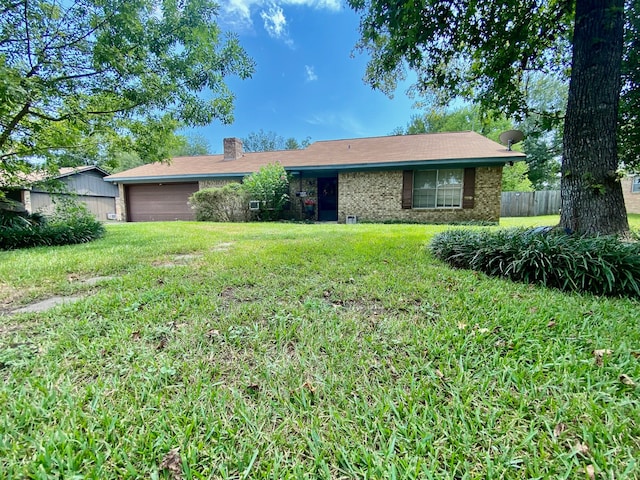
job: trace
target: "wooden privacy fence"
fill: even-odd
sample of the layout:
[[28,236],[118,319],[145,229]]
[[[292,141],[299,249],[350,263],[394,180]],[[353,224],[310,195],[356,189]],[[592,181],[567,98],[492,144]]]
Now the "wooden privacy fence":
[[502,192],[501,201],[501,217],[512,217],[533,216],[559,214],[561,204],[560,195],[560,191],[554,190],[543,190],[545,191],[522,192]]

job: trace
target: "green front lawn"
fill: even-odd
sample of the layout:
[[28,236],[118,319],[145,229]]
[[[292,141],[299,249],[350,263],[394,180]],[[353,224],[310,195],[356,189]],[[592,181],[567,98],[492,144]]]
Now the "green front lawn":
[[[501,218],[500,222],[500,226],[508,227],[531,226],[551,226],[559,224],[560,219],[559,215],[546,215],[548,216],[528,217],[515,217]],[[631,229],[640,229],[640,214],[628,214],[629,224]]]
[[[83,245],[0,252],[0,308],[5,311],[52,295],[86,295],[82,300],[44,312],[0,317],[0,470],[2,478],[181,478],[160,464],[182,471],[183,478],[587,478],[592,467],[597,478],[639,478],[640,470],[640,301],[564,293],[450,269],[430,256],[425,247],[432,235],[449,227],[410,225],[201,224],[197,222],[109,225],[104,239]],[[547,217],[530,225],[557,224],[557,217]],[[181,464],[172,464],[168,453],[176,447]],[[522,219],[505,219],[500,226],[522,224]],[[108,276],[94,285],[90,278]]]

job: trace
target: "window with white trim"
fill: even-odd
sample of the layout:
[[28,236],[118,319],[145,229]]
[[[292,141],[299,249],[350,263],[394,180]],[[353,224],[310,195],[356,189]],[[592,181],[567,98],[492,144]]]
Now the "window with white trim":
[[640,175],[634,177],[632,185],[632,193],[640,193]]
[[414,175],[413,196],[413,208],[461,208],[462,204],[464,169],[445,169],[439,170],[415,171]]

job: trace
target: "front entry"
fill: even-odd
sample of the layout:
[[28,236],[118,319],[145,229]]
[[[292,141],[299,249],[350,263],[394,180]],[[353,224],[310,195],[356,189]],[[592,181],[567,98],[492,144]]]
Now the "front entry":
[[338,179],[336,175],[335,177],[323,177],[317,179],[318,203],[318,221],[338,221]]

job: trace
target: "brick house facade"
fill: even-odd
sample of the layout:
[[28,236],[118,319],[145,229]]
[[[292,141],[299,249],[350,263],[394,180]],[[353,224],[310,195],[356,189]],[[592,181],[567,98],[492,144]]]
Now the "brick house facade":
[[476,167],[474,203],[473,208],[402,208],[402,188],[404,171],[400,170],[377,172],[356,172],[339,174],[338,222],[345,222],[347,216],[356,216],[358,220],[371,222],[382,221],[403,221],[421,223],[451,223],[477,221],[498,222],[500,217],[502,171],[501,167]]
[[280,163],[291,176],[289,218],[322,221],[407,222],[426,223],[499,222],[500,212],[502,168],[507,163],[524,160],[523,153],[512,151],[473,132],[381,137],[317,142],[302,150],[242,153],[242,143],[237,139],[224,139],[224,155],[176,158],[169,164],[146,165],[107,177],[106,181],[118,183],[120,187],[121,209],[128,221],[187,220],[193,219],[193,214],[187,207],[188,198],[194,191],[205,188],[220,187],[229,182],[236,181],[270,163]]

